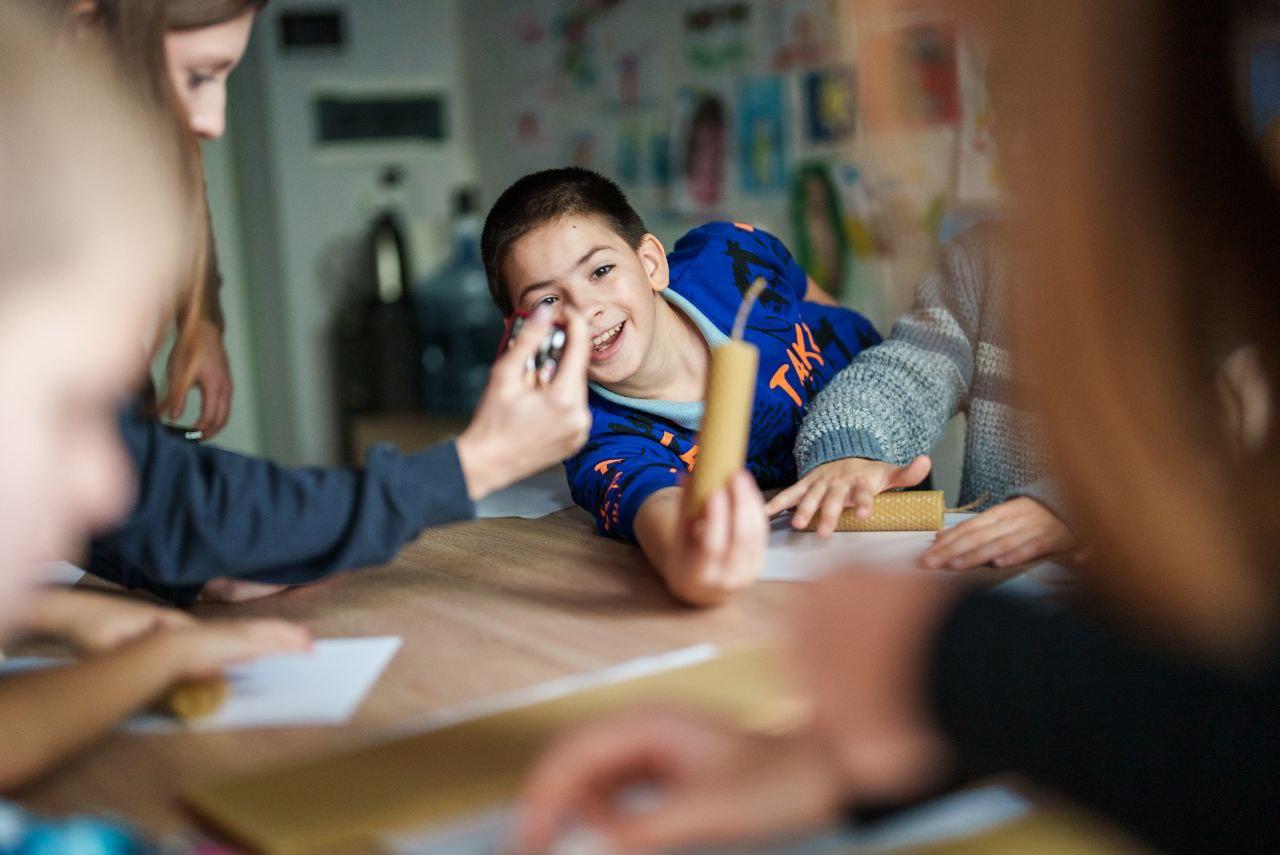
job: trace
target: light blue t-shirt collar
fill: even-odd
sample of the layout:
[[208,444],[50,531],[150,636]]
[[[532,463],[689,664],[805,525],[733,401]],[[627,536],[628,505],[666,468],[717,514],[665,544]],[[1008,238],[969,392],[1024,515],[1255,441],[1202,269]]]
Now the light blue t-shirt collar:
[[[690,430],[699,430],[705,406],[703,401],[686,402],[655,399],[638,399],[618,394],[596,383],[590,382],[591,390],[606,400],[637,411],[663,418]],[[712,322],[687,298],[668,287],[659,292],[661,296],[687,316],[699,330],[711,349],[727,342],[729,337]]]

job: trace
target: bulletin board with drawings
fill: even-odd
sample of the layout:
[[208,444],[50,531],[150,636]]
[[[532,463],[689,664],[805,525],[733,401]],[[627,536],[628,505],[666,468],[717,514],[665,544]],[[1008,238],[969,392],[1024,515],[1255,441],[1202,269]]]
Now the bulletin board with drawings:
[[[484,0],[472,9],[486,19],[487,50],[469,60],[478,171],[487,201],[522,173],[570,163],[596,169],[620,182],[648,224],[668,245],[688,228],[714,218],[751,221],[778,234],[815,279],[846,303],[867,313],[883,328],[910,303],[913,285],[932,263],[937,245],[959,222],[993,213],[1000,190],[981,53],[942,22],[920,19],[894,20],[856,38],[854,12],[847,0]],[[883,111],[863,96],[871,85],[893,92],[897,108]]]

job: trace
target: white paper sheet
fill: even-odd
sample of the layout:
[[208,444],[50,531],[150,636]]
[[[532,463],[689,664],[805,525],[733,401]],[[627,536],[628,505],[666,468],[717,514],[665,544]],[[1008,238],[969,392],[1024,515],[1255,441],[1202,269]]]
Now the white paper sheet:
[[537,519],[574,505],[563,468],[558,466],[534,475],[495,493],[477,503],[476,512],[478,518],[509,517],[519,517],[527,519]]
[[[773,520],[765,564],[761,579],[765,581],[804,581],[813,579],[851,563],[899,565],[903,567],[918,567],[918,560],[933,542],[936,532],[837,532],[825,540],[814,533],[793,531],[790,526],[790,516]],[[973,514],[946,514],[946,526],[950,527],[970,518]]]
[[85,570],[71,563],[64,561],[54,561],[42,565],[39,569],[39,581],[44,584],[63,585],[72,585],[85,575]]
[[[121,728],[136,733],[162,733],[344,724],[354,714],[403,642],[399,636],[318,640],[310,653],[272,656],[226,670],[232,693],[221,709],[209,716],[187,725],[157,713],[144,713],[123,723]],[[23,657],[0,663],[0,675],[35,668],[66,664],[69,660]]]
[[526,706],[547,702],[587,690],[620,683],[712,660],[722,653],[716,644],[702,643],[656,654],[639,657],[599,669],[575,673],[551,680],[435,710],[425,715],[403,722],[392,729],[390,733],[407,736],[424,733]]
[[[760,578],[764,581],[810,581],[834,570],[856,563],[910,568],[919,566],[919,558],[933,542],[936,532],[836,532],[827,542],[810,532],[798,532],[791,529],[789,515],[773,520],[764,569]],[[1020,596],[1042,597],[1070,586],[1074,578],[1074,570],[1052,562],[1041,562],[994,587],[998,590]],[[954,526],[975,515],[970,513],[948,513],[945,518],[946,527]]]
[[146,714],[130,720],[125,726],[128,731],[148,733],[343,724],[352,717],[402,644],[400,636],[318,640],[309,653],[269,656],[225,671],[231,687],[230,696],[218,712],[185,726],[160,714]]

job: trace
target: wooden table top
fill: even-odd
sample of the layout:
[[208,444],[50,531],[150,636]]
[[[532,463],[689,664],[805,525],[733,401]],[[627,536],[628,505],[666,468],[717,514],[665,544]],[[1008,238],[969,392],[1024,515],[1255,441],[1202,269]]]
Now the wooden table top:
[[347,573],[317,584],[241,605],[200,604],[196,612],[207,617],[275,616],[301,622],[321,638],[400,634],[405,643],[352,721],[342,728],[314,727],[168,735],[114,734],[21,795],[22,804],[45,813],[110,812],[160,835],[191,829],[194,822],[178,802],[177,794],[192,781],[315,754],[363,740],[432,711],[567,675],[704,642],[733,645],[776,639],[793,585],[761,582],[719,609],[695,610],[678,605],[636,548],[596,536],[588,516],[575,507],[535,521],[513,518],[479,520],[428,530],[388,565]]

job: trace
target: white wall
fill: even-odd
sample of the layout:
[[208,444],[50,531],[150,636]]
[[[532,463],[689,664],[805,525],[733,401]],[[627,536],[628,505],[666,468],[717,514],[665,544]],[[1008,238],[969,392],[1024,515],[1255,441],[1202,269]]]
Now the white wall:
[[[347,45],[343,52],[283,55],[279,49],[274,6],[270,6],[256,28],[245,62],[232,78],[230,102],[250,312],[261,399],[263,451],[284,462],[313,464],[336,463],[339,447],[330,361],[330,322],[340,295],[336,283],[343,250],[361,233],[377,205],[377,177],[386,164],[400,165],[409,179],[403,203],[414,218],[446,218],[452,190],[471,176],[466,112],[461,105],[460,0],[355,0],[341,5],[346,9]],[[343,88],[425,86],[446,92],[450,142],[439,146],[405,145],[382,149],[354,148],[342,152],[318,151],[312,141],[311,96],[319,89]]]

